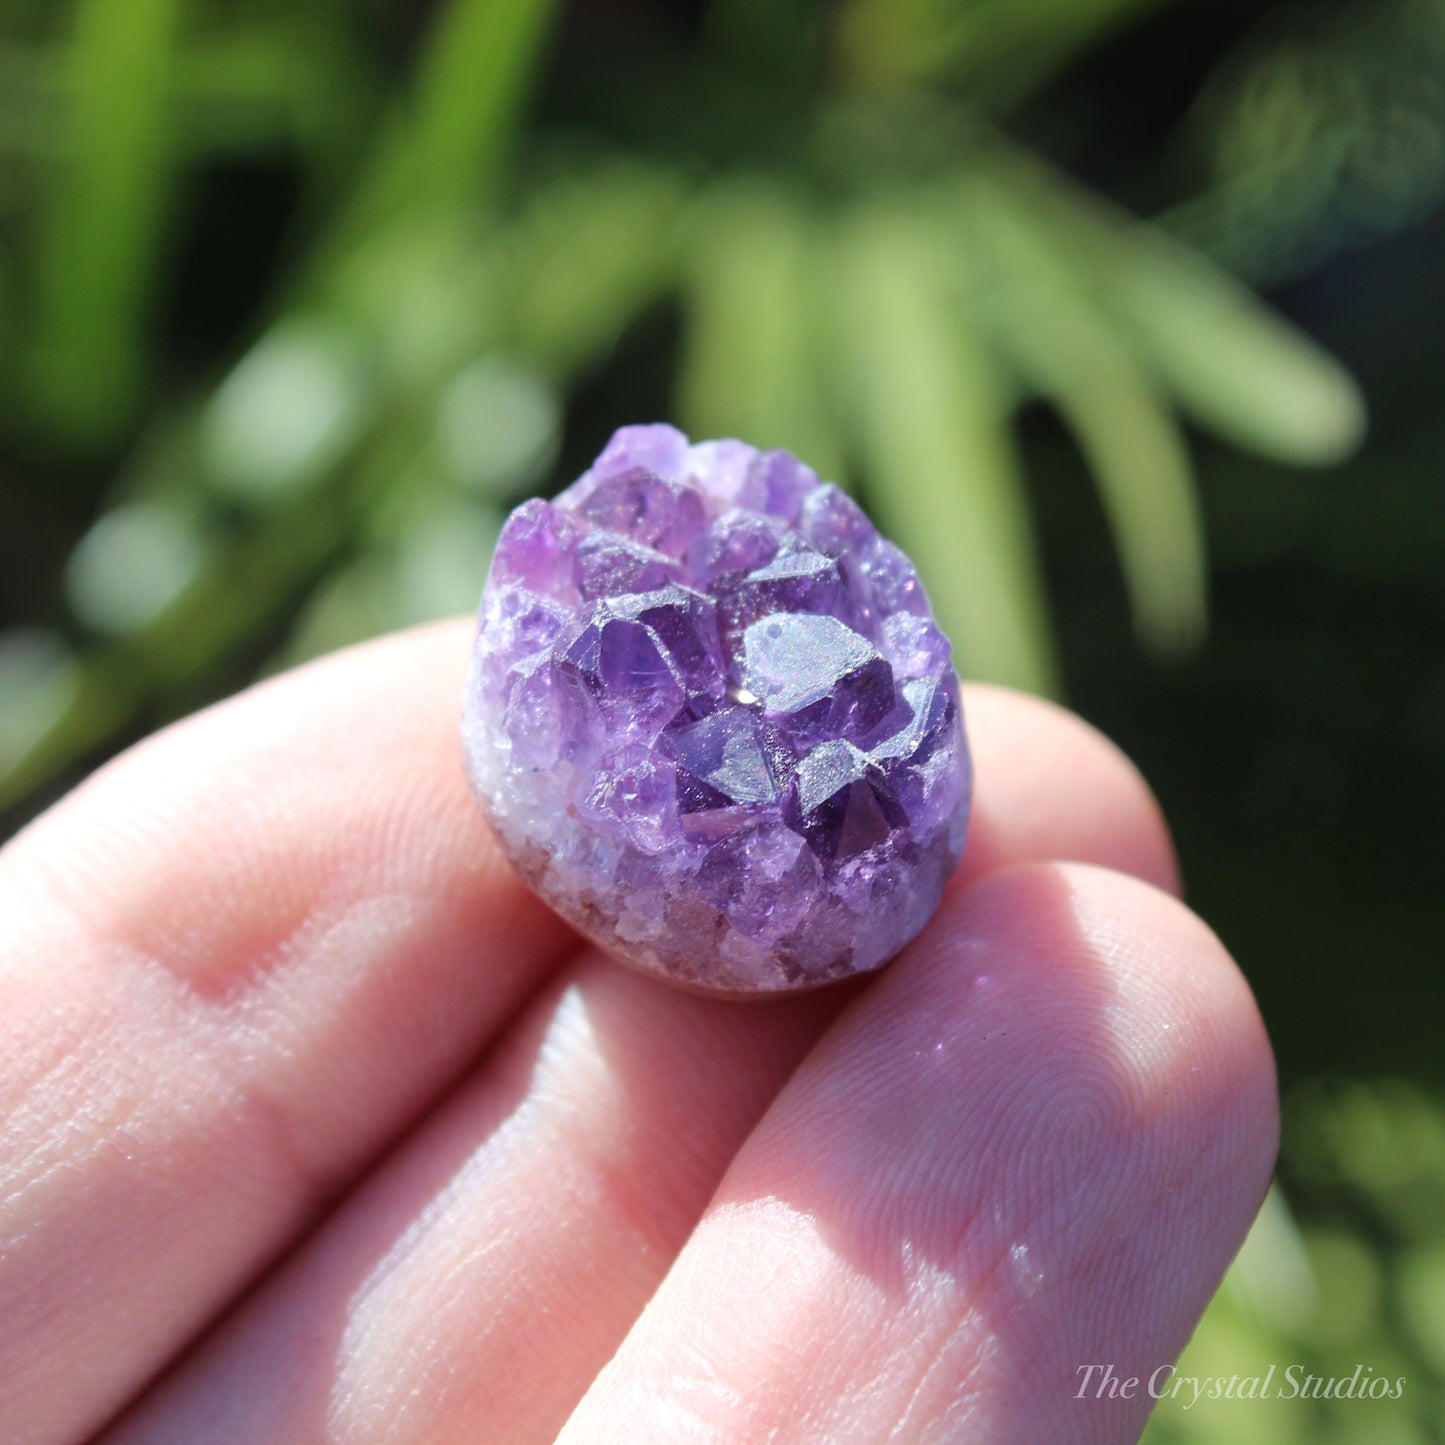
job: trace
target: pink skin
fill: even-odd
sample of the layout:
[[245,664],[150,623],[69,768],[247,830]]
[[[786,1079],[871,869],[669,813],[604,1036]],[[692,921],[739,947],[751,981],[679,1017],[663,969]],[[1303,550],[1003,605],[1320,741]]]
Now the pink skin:
[[468,630],[459,623],[381,641],[306,668],[170,729],[105,769],[0,852],[0,1412],[8,1445],[77,1441],[336,1442],[794,1440],[1131,1440],[1149,1400],[1077,1401],[1077,1365],[1103,1359],[1134,1375],[1174,1357],[1241,1238],[1270,1174],[1276,1125],[1270,1052],[1245,984],[1217,942],[1178,902],[1170,842],[1147,789],[1115,748],[1066,712],[995,689],[965,689],[979,785],[970,850],[938,918],[892,967],[859,985],[785,1001],[730,1003],[683,995],[584,950],[513,880],[466,793],[454,730]]

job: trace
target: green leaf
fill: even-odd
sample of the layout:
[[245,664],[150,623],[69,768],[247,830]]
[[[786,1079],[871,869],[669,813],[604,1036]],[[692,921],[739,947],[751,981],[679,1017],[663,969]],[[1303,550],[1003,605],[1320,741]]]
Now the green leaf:
[[375,76],[361,57],[354,29],[325,8],[300,10],[283,16],[244,18],[216,32],[187,38],[174,55],[174,142],[187,155],[204,159],[224,150],[269,147],[282,138],[292,138],[307,148],[314,168],[330,177],[338,158],[352,151],[373,122],[380,95]]
[[314,484],[327,475],[360,434],[375,396],[365,351],[352,334],[326,317],[294,314],[275,325],[256,343],[208,398],[200,415],[201,471],[211,483],[237,497],[261,506]]
[[847,363],[854,377],[869,499],[882,527],[913,556],[942,624],[954,643],[959,667],[965,674],[1045,693],[1057,690],[1056,670],[1045,619],[1043,588],[1006,414],[993,388],[989,365],[958,299],[949,296],[933,231],[892,212],[878,210],[862,216],[846,240],[846,286],[841,296],[852,336]]
[[676,281],[683,190],[666,171],[606,161],[581,174],[570,174],[542,189],[506,237],[510,338],[525,357],[554,377],[568,377],[600,361],[625,329]]
[[1056,241],[1002,189],[981,181],[968,192],[964,212],[966,230],[989,250],[1000,286],[1000,340],[1029,384],[1056,407],[1074,434],[1095,478],[1120,556],[1141,641],[1156,652],[1175,653],[1194,645],[1202,635],[1206,616],[1204,538],[1188,457],[1178,426],[1102,313],[1055,250]]
[[368,178],[363,182],[355,222],[363,225],[396,215],[415,205],[444,207],[491,196],[516,127],[516,121],[557,8],[557,0],[451,0],[433,26],[419,64],[410,99],[387,132]]
[[149,622],[122,637],[98,643],[79,657],[63,703],[12,757],[0,758],[0,814],[22,803],[37,787],[114,742],[118,732],[146,716],[160,698],[172,703],[211,686],[237,652],[273,629],[278,621],[365,536],[370,519],[378,514],[425,445],[430,417],[381,401],[368,427],[338,464],[314,484],[288,496],[284,504],[256,509],[251,520],[210,541],[208,564]]
[[302,608],[287,640],[268,661],[265,670],[270,674],[385,632],[475,610],[502,520],[500,513],[468,499],[441,494],[417,515],[406,518],[398,536],[391,536],[330,571]]
[[561,442],[561,398],[546,378],[502,355],[487,355],[463,368],[444,388],[437,407],[436,446],[447,478],[484,497],[505,498],[537,484],[555,461]]
[[[423,210],[366,235],[318,274],[308,299],[325,326],[351,330],[373,349],[379,373],[377,389],[399,399],[404,394],[429,403],[460,367],[496,343],[500,307],[499,251],[492,237],[479,234],[458,210]],[[284,316],[277,328],[289,325]]]
[[[205,161],[224,151],[273,147],[278,139],[293,138],[305,144],[322,170],[334,168],[333,152],[351,152],[365,132],[380,97],[375,75],[361,57],[355,29],[324,9],[282,16],[242,17],[212,32],[175,34],[165,72],[170,89],[165,137],[173,164]],[[51,166],[69,147],[64,131],[74,110],[74,87],[86,79],[61,46],[20,45],[0,36],[0,158],[18,157],[40,166]],[[27,199],[19,191],[6,203]]]
[[394,566],[398,619],[394,626],[408,626],[452,616],[474,614],[504,517],[498,509],[468,497],[444,497],[408,526],[398,545]]
[[687,337],[678,380],[677,412],[695,436],[738,436],[761,448],[787,447],[826,477],[840,476],[841,462],[821,380],[810,276],[818,262],[821,237],[814,237],[801,207],[776,187],[756,182],[715,188],[697,205],[690,220],[685,298]]
[[1119,318],[1126,340],[1194,420],[1236,444],[1277,461],[1298,465],[1330,465],[1355,450],[1364,433],[1366,406],[1346,368],[1217,266],[1156,228],[1119,212],[1028,157],[1003,150],[1004,175],[1012,191],[1038,214],[1041,224],[1068,238],[1070,260]]
[[1090,43],[1161,0],[1008,0],[846,0],[835,23],[837,47],[850,74],[869,85],[946,80],[966,90],[973,108],[994,112],[1010,108],[1034,92]]
[[56,634],[36,628],[22,627],[0,631],[0,778],[42,738],[71,705],[78,688],[79,667],[64,640]]
[[181,0],[79,0],[66,60],[67,104],[62,162],[52,167],[40,223],[37,321],[32,350],[34,402],[51,423],[53,434],[86,442],[101,439],[123,420],[133,404],[143,368],[142,327],[156,260],[172,150],[168,135],[170,64]]
[[1338,463],[1356,449],[1365,431],[1365,404],[1350,373],[1312,341],[1255,300],[1246,289],[1191,254],[1155,242],[1119,253],[1111,274],[1113,296],[1159,374],[1184,409],[1200,423],[1242,447],[1281,462],[1308,466]]
[[138,630],[158,616],[197,576],[205,564],[205,541],[191,521],[175,510],[151,502],[132,502],[114,506],[103,514],[74,548],[65,571],[66,596],[74,615],[97,634],[121,635]]

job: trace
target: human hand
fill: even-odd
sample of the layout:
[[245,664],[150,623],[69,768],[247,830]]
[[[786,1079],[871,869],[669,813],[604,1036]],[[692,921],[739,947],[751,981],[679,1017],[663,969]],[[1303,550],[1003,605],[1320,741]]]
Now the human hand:
[[1078,1399],[1082,1365],[1143,1377],[1178,1353],[1255,1213],[1273,1164],[1277,1122],[1271,1054],[1248,989],[1216,939],[1176,899],[1172,850],[1154,804],[1132,766],[1094,731],[1054,707],[991,688],[964,689],[978,790],[968,852],[936,919],[891,967],[859,985],[757,1004],[694,998],[598,957],[523,890],[499,855],[464,784],[455,732],[468,630],[452,623],[341,653],[168,729],[106,768],[0,851],[0,1423],[6,1444],[209,1445],[495,1442],[861,1441],[1108,1442],[1134,1439],[1151,1403],[1146,1390]]

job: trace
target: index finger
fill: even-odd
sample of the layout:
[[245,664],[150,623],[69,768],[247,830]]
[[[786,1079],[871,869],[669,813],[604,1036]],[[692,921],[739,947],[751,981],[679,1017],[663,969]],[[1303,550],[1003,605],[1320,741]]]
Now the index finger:
[[456,735],[467,628],[451,624],[366,645],[262,686],[159,734],[104,769],[0,852],[0,1417],[12,1442],[72,1439],[99,1424],[306,1223],[355,1171],[436,1095],[576,940],[513,876],[467,794]]

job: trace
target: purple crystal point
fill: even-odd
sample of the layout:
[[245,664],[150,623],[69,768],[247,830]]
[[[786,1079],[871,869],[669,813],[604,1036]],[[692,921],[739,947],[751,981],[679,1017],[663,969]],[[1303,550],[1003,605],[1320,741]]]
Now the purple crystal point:
[[532,499],[516,509],[502,531],[484,597],[465,706],[464,741],[470,777],[500,842],[523,877],[569,921],[615,955],[699,989],[740,993],[790,991],[879,967],[916,935],[932,914],[963,847],[972,777],[950,651],[908,557],[878,534],[856,502],[784,451],[761,453],[735,440],[691,444],[671,426],[622,428],[587,473],[551,503]]

